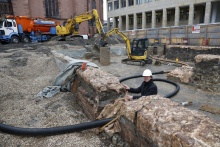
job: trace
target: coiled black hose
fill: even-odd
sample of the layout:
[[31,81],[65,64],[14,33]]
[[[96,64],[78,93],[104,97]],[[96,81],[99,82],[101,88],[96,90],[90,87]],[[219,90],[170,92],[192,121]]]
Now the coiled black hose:
[[[90,122],[88,122],[80,124],[65,126],[49,128],[21,128],[8,125],[4,124],[0,124],[0,131],[6,133],[15,135],[26,136],[49,136],[54,135],[63,134],[85,130],[99,127],[103,126],[113,120],[115,118],[105,118],[107,119],[98,120]],[[152,79],[155,81],[161,81],[169,83],[175,86],[176,86],[176,90],[164,97],[169,98],[173,96],[178,92],[180,88],[179,85],[173,82],[163,79]],[[142,75],[135,75],[137,76],[132,76],[121,79],[120,82],[122,82],[130,79],[142,77]],[[153,73],[153,75],[158,74],[163,74],[166,72],[162,71],[161,72],[157,72]]]
[[[174,91],[164,96],[166,98],[170,98],[177,94],[179,92],[180,88],[180,86],[178,84],[168,80],[164,79],[153,79],[153,81],[160,81],[168,83],[174,85],[176,88]],[[142,77],[144,76],[140,75],[136,75],[134,76],[126,77],[122,79],[118,80],[121,82],[131,79]],[[158,74],[163,74],[167,72],[161,71],[159,72],[155,72],[151,74],[155,75]]]

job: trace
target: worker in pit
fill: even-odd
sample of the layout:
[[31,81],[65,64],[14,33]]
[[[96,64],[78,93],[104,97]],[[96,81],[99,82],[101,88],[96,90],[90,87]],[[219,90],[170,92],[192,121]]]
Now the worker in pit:
[[137,99],[143,96],[156,95],[157,93],[157,87],[155,83],[154,84],[151,70],[147,69],[143,72],[143,74],[144,80],[141,85],[140,87],[136,88],[131,88],[124,84],[125,89],[129,92],[134,93],[141,93],[141,95],[138,95],[134,96],[126,94],[125,98],[130,101],[130,100]]

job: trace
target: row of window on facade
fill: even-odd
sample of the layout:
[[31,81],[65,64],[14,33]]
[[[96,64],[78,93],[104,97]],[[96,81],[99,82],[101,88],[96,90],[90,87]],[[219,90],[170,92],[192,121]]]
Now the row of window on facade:
[[[114,2],[114,10],[118,9],[119,9],[119,0],[117,0],[113,2],[110,2],[108,4],[108,11],[109,11],[113,10],[113,4]],[[137,4],[140,4],[145,3],[152,2],[152,0],[136,0],[136,5]],[[126,6],[126,0],[121,0],[121,8],[127,7]],[[128,6],[133,6],[134,4],[134,2],[135,0],[128,0]]]
[[10,3],[0,3],[0,14],[12,14],[12,7]]
[[[182,8],[180,11],[180,20],[188,20],[189,14],[189,8]],[[174,21],[175,17],[174,15],[175,11],[174,9],[172,10],[167,10],[167,21]],[[163,13],[162,11],[158,11],[157,13],[156,11],[156,23],[160,23],[162,21]],[[147,13],[146,14],[146,23],[151,23],[152,21],[152,14],[153,13],[149,12]],[[142,24],[142,15],[137,15],[137,24]],[[133,17],[129,17],[129,24],[132,24],[133,22]]]

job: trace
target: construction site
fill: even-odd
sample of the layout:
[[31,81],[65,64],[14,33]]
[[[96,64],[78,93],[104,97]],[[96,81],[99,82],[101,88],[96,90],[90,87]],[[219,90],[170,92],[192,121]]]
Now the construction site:
[[[126,57],[126,45],[113,37],[108,47],[110,52],[109,57],[102,53],[105,58],[100,57],[100,51],[94,48],[93,39],[89,40],[81,40],[58,42],[60,41],[51,41],[42,43],[9,45],[1,45],[1,118],[1,124],[5,124],[21,128],[47,128],[79,124],[96,120],[110,118],[118,118],[112,124],[106,127],[99,133],[101,126],[97,128],[61,134],[32,134],[8,133],[4,131],[0,133],[0,146],[6,146],[106,146],[152,146],[156,144],[158,146],[187,146],[219,146],[220,115],[219,110],[220,105],[219,100],[219,62],[220,58],[219,55],[212,55],[209,53],[219,54],[219,47],[174,45],[167,46],[165,55],[159,50],[156,52],[149,49],[149,53],[153,60],[152,64],[146,64],[142,67],[139,63],[129,64],[125,64],[120,61]],[[175,86],[158,81],[154,81],[158,87],[158,95],[145,97],[132,101],[122,101],[125,94],[125,90],[122,84],[118,81],[123,78],[136,75],[140,75],[147,67],[154,72],[164,71],[164,74],[156,74],[153,78],[166,79],[175,82],[180,86],[179,92],[174,96],[170,98],[164,98],[166,95],[175,90]],[[36,95],[47,86],[53,86],[58,75],[63,72],[69,63],[76,59],[91,62],[99,67],[87,66],[86,70],[77,69],[77,75],[72,85],[71,92],[60,92],[49,98]],[[137,87],[143,79],[140,77],[123,82],[132,87]],[[135,132],[147,129],[147,130],[140,140]],[[173,52],[180,59],[177,63],[173,56]],[[134,138],[136,140],[135,144],[131,142]],[[191,55],[186,60],[186,54]],[[139,110],[143,105],[145,109]],[[133,116],[136,111],[138,116]],[[180,48],[183,52],[177,52]]]
[[[219,23],[199,25],[200,26],[191,25],[145,29],[120,30],[121,24],[117,24],[115,18],[112,29],[105,31],[97,9],[90,10],[66,19],[63,24],[54,18],[49,18],[26,16],[5,16],[0,19],[0,131],[0,147],[16,146],[20,147],[27,146],[53,146],[78,147],[83,146],[88,147],[173,147],[220,147],[220,58],[219,33],[220,27]],[[60,12],[57,5],[65,5],[59,1],[53,1],[53,7],[51,7],[52,0],[45,1],[46,15],[54,16]],[[157,88],[156,94],[142,94],[147,89],[142,89],[141,94],[137,92],[141,85],[147,83],[146,78],[151,79]],[[24,1],[29,5],[34,7],[35,1]],[[33,9],[28,9],[32,15],[38,14]],[[209,6],[211,2],[207,2],[199,7]],[[90,6],[95,7],[95,1],[91,1]],[[15,5],[14,10],[19,9],[19,5]],[[68,1],[69,6],[76,2]]]

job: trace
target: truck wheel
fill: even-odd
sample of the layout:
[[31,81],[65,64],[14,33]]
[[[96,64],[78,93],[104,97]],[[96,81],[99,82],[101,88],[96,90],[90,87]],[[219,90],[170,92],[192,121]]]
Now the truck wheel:
[[25,36],[22,38],[22,42],[25,43],[30,43],[30,41],[29,37]]
[[15,36],[12,36],[11,39],[11,43],[16,44],[18,44],[20,42],[19,37]]

